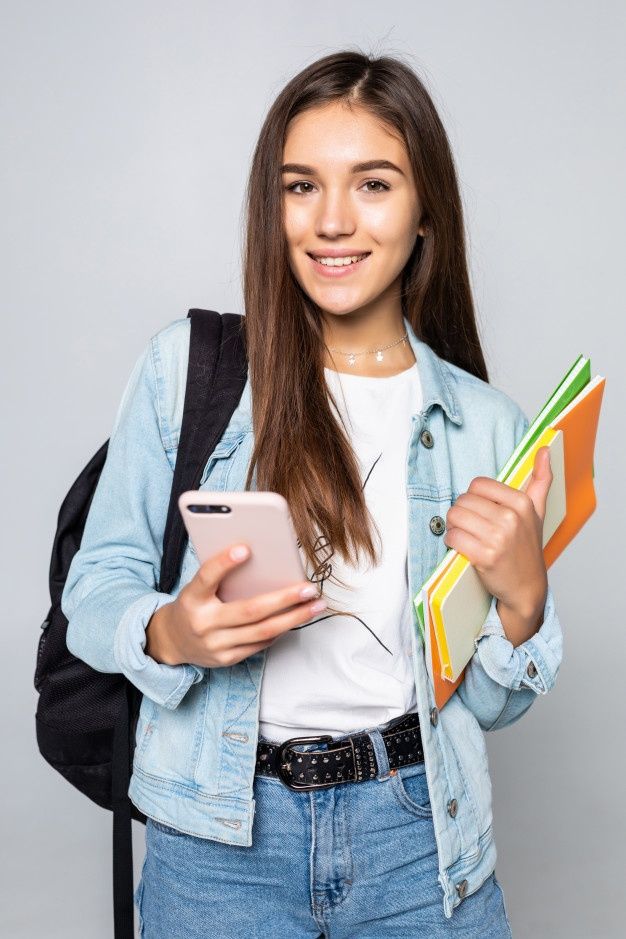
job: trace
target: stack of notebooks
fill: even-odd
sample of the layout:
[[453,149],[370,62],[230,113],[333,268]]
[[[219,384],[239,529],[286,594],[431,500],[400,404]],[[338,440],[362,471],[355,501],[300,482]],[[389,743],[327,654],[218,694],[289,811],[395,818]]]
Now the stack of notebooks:
[[[546,569],[553,563],[590,517],[596,506],[593,459],[597,429],[605,382],[600,375],[591,380],[590,359],[580,355],[538,414],[496,478],[513,488],[525,491],[531,478],[536,452],[542,446],[548,446],[553,480],[548,493],[543,528],[543,549]],[[414,598],[418,624],[424,644],[426,663],[438,708],[442,708],[463,680],[465,667],[476,650],[475,641],[487,616],[492,598],[483,585],[476,570],[463,555],[451,548]]]

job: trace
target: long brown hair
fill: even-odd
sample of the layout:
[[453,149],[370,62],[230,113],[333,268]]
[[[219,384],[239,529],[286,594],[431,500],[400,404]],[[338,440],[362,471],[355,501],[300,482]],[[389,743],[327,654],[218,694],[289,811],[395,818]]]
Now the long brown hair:
[[262,126],[253,157],[246,195],[243,260],[244,328],[248,357],[255,442],[245,486],[250,487],[256,465],[256,489],[276,491],[287,499],[296,532],[308,562],[319,568],[320,536],[345,558],[358,562],[362,550],[375,563],[376,557],[358,466],[348,440],[330,407],[323,365],[324,344],[320,311],[292,275],[283,225],[281,167],[285,138],[290,121],[305,110],[336,101],[366,108],[405,140],[429,236],[418,240],[402,274],[402,310],[417,335],[441,357],[488,381],[487,371],[478,335],[467,265],[462,207],[453,159],[447,135],[428,92],[413,70],[395,57],[375,57],[349,50],[328,55],[312,63],[290,80],[273,103]]

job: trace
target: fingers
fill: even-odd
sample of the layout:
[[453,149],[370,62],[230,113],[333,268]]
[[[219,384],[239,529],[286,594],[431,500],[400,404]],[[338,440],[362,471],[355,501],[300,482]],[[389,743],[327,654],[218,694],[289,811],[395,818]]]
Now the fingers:
[[222,653],[220,663],[214,667],[229,667],[242,661],[246,658],[271,645],[271,641],[267,641],[250,645],[234,647]]
[[306,623],[327,607],[326,600],[320,599],[312,602],[301,603],[293,609],[270,616],[260,622],[252,623],[248,625],[232,625],[216,630],[213,636],[215,647],[237,647],[254,643],[270,643],[281,634],[295,627]]
[[526,498],[525,493],[512,487],[506,483],[487,477],[475,477],[470,484],[467,491],[468,492],[492,501],[503,506],[506,506],[516,511],[523,511]]
[[307,582],[302,582],[242,600],[231,601],[223,603],[220,612],[220,625],[231,626],[239,626],[258,622],[277,613],[284,611],[296,604],[301,604],[304,599],[313,600],[319,597],[318,588]]
[[472,493],[467,492],[460,494],[455,502],[448,511],[446,517],[446,525],[449,518],[452,525],[456,524],[457,516],[467,516],[466,510],[470,511],[483,518],[492,524],[496,524],[498,520],[501,507],[491,499]]

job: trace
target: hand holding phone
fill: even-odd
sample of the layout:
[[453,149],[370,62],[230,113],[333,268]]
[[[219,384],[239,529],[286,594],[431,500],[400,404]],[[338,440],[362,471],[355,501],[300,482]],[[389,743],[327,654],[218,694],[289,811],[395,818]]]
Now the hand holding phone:
[[[249,540],[256,542],[258,557],[255,575],[246,580],[246,566],[254,561],[254,547],[242,539],[233,542],[206,557],[207,539],[216,545],[225,533],[243,532],[239,522],[221,527],[224,518],[214,518],[220,527],[212,526],[207,513],[195,513],[205,516],[205,521],[192,522],[189,527],[195,532],[196,553],[205,555],[196,574],[181,590],[175,600],[157,610],[148,624],[146,654],[164,664],[192,663],[202,667],[221,667],[233,665],[268,646],[284,632],[305,623],[327,606],[316,587],[307,580],[294,578],[278,588],[250,594],[250,584],[260,585],[285,579],[285,558],[290,559],[287,568],[303,571],[298,555],[296,560],[290,546],[294,530],[286,523],[285,508],[275,499],[238,500],[240,496],[256,495],[252,493],[218,493],[194,492],[182,494],[179,504],[210,504],[217,505],[250,502],[258,507],[251,513],[242,513],[239,519],[247,518]],[[271,531],[267,529],[268,518],[261,524],[263,513],[257,510],[260,503],[266,506],[273,503]],[[244,558],[233,557],[230,550],[242,544],[246,546],[248,553]],[[231,592],[220,589],[228,576]],[[240,570],[238,587],[232,576]],[[233,593],[240,595],[234,599],[223,599],[224,593],[231,597]],[[278,496],[272,493],[258,493],[257,496]],[[198,532],[202,525],[205,535]]]
[[314,597],[319,594],[314,585],[304,582],[242,600],[223,602],[217,596],[217,590],[223,577],[247,559],[233,559],[228,549],[207,559],[173,602],[165,605],[155,612],[148,624],[146,654],[165,664],[191,663],[203,667],[221,667],[233,665],[271,644],[281,634],[294,627],[305,623],[327,606],[324,600],[303,599],[302,589]]

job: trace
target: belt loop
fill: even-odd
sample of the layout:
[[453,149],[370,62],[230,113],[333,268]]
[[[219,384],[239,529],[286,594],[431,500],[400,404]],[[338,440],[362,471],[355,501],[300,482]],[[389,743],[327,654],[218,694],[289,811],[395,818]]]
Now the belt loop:
[[377,727],[367,732],[373,744],[378,770],[377,778],[380,780],[386,780],[391,774],[388,754],[381,732]]

